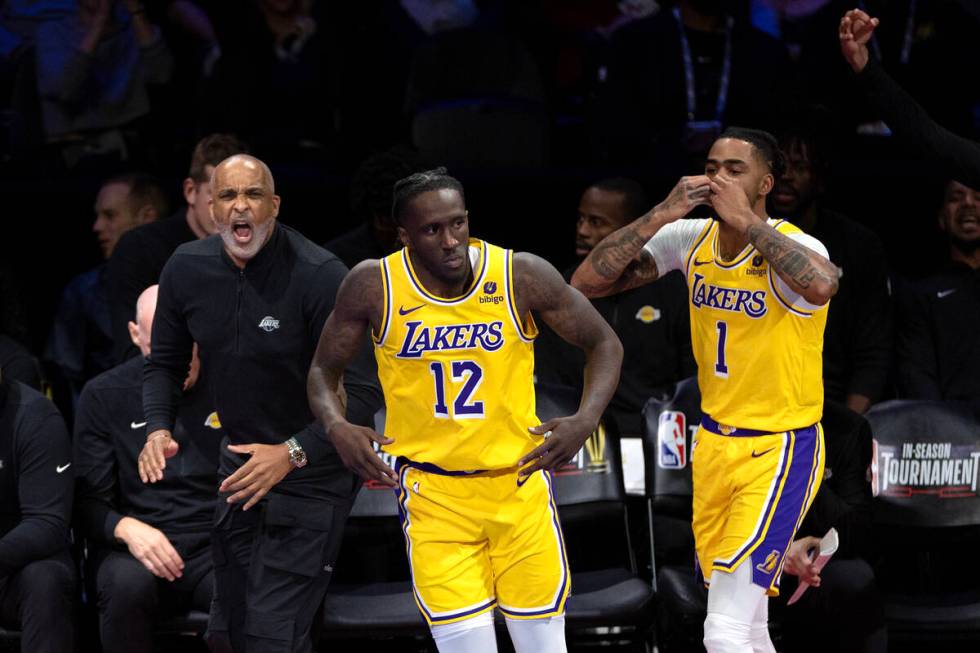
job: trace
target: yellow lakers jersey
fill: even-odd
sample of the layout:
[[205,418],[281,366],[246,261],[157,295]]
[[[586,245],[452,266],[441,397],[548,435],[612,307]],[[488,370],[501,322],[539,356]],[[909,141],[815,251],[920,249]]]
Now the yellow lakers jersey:
[[413,268],[407,248],[380,260],[385,302],[383,319],[374,338],[378,372],[386,403],[385,435],[396,440],[385,451],[454,472],[511,468],[543,439],[527,431],[538,423],[535,414],[533,339],[537,330],[529,314],[526,327],[517,312],[513,291],[512,252],[473,238],[468,245],[474,270],[474,283],[462,296],[450,299],[438,297],[425,290]]
[[[763,255],[750,244],[731,261],[722,261],[718,253],[718,222],[709,219],[687,253],[685,267],[689,287],[692,345],[698,368],[698,381],[702,397],[702,410],[720,424],[741,428],[778,432],[806,427],[820,421],[823,402],[822,359],[823,336],[828,306],[814,307],[790,298],[783,283]],[[787,221],[770,223],[782,234],[800,233],[799,229]]]

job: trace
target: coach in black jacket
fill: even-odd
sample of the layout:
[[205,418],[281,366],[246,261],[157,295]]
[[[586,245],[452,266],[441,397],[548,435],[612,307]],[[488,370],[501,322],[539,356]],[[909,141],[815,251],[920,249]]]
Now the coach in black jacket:
[[68,527],[71,511],[73,480],[68,433],[61,416],[53,404],[38,392],[16,381],[0,378],[0,625],[22,629],[22,650],[34,653],[70,653],[73,649],[73,600],[75,585],[74,565],[68,553]]
[[[182,444],[156,487],[144,485],[137,475],[137,459],[145,441],[145,422],[142,403],[143,358],[137,356],[91,379],[81,394],[75,419],[74,462],[77,480],[75,519],[80,530],[88,539],[100,619],[100,633],[104,652],[151,653],[153,622],[161,615],[193,608],[207,612],[211,603],[213,582],[210,534],[216,503],[217,459],[222,433],[195,356],[179,404],[175,436]],[[131,339],[145,357],[150,352],[150,335],[158,288],[152,285],[138,297],[136,323],[130,322]]]
[[[238,154],[217,165],[212,182],[212,214],[220,235],[180,246],[163,270],[153,333],[153,350],[145,366],[143,399],[147,424],[147,442],[139,462],[143,481],[160,481],[167,456],[178,448],[172,434],[176,403],[195,341],[229,445],[222,448],[220,466],[222,507],[216,513],[213,547],[216,583],[208,639],[213,649],[231,645],[235,651],[312,651],[310,628],[332,572],[345,520],[360,482],[344,466],[308,407],[305,388],[307,374],[318,339],[347,268],[337,258],[276,221],[280,205],[271,174],[263,161]],[[368,425],[382,400],[367,348],[360,364],[348,369],[345,381],[349,420]]]

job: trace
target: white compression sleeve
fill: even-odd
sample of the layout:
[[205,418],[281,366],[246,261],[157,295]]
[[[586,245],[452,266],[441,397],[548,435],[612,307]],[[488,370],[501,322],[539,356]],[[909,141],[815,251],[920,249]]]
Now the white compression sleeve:
[[437,646],[439,653],[485,653],[497,651],[492,610],[465,620],[448,624],[435,625],[430,628],[432,636]]
[[749,558],[732,573],[713,571],[708,596],[708,614],[704,628],[704,645],[709,653],[755,653],[773,650],[768,633],[768,598],[763,588],[753,584],[751,563]]
[[549,618],[521,620],[509,618],[505,619],[508,630],[515,649],[516,653],[566,653],[565,628],[564,614]]

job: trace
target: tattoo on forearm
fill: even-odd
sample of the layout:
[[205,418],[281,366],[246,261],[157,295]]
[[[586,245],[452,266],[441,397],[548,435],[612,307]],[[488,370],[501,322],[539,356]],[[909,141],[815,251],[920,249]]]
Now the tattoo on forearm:
[[621,230],[621,233],[613,235],[599,243],[590,255],[592,268],[601,278],[611,280],[617,279],[634,258],[637,252],[642,248],[646,241],[636,232],[635,227],[631,224]]
[[813,258],[809,249],[777,231],[767,224],[757,224],[749,227],[747,234],[750,241],[762,253],[777,272],[803,289],[808,289],[815,280],[829,284],[836,291],[839,276],[835,266]]

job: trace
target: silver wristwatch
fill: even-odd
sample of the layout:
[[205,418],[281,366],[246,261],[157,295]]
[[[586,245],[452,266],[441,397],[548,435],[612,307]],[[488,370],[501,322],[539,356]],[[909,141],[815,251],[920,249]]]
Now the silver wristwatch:
[[305,452],[294,436],[284,441],[288,449],[290,463],[297,468],[302,468],[306,466],[308,461]]

